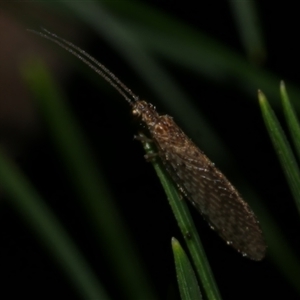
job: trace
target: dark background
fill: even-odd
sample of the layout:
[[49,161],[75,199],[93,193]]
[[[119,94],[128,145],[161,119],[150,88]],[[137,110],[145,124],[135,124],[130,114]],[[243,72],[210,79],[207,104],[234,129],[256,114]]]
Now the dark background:
[[[145,162],[141,145],[132,139],[139,127],[138,122],[134,119],[126,102],[102,80],[63,51],[50,43],[26,32],[27,28],[38,29],[40,25],[74,42],[101,61],[141,97],[157,106],[159,112],[173,115],[166,106],[114,48],[92,28],[63,7],[52,5],[24,2],[0,2],[0,112],[0,137],[2,146],[6,152],[18,165],[45,200],[65,227],[113,299],[125,299],[117,285],[112,268],[105,255],[105,241],[99,243],[92,229],[87,215],[83,212],[74,189],[41,115],[31,100],[31,95],[20,75],[20,64],[28,57],[40,56],[44,59],[68,99],[68,103],[83,129],[94,156],[95,163],[102,171],[122,217],[127,225],[148,275],[160,299],[179,299],[170,240],[173,236],[184,243],[162,188],[151,165]],[[202,113],[230,152],[231,158],[227,161],[222,149],[210,149],[209,141],[201,139],[201,128],[194,128],[194,132],[186,132],[194,138],[197,134],[200,142],[196,142],[227,176],[248,201],[246,184],[255,191],[274,219],[295,252],[299,251],[298,233],[299,221],[296,208],[262,120],[257,98],[257,89],[264,88],[264,84],[247,89],[231,74],[212,77],[198,74],[155,53],[153,57],[162,65],[178,85],[193,101],[194,106]],[[33,299],[41,297],[52,299],[60,295],[64,298],[80,299],[77,293],[27,224],[11,205],[9,199],[1,192],[1,272],[5,278],[3,282],[5,299],[12,299],[27,295]],[[297,298],[296,290],[281,272],[272,258],[272,248],[268,251],[266,259],[261,262],[253,262],[243,257],[224,243],[207,225],[195,210],[190,208],[223,299],[247,299],[272,297],[280,295],[290,299]],[[257,3],[257,9],[266,55],[259,54],[248,62],[260,72],[267,72],[277,83],[279,96],[279,80],[285,80],[289,92],[289,85],[298,86],[298,59],[299,47],[297,41],[300,24],[296,5]],[[216,41],[246,61],[247,57],[238,32],[238,28],[229,2],[203,2],[199,8],[191,1],[180,2],[164,1],[149,6]],[[121,22],[129,17],[112,7],[106,2],[102,2]],[[270,95],[270,101],[284,127],[284,120],[279,104]],[[185,130],[190,126],[183,121],[189,117],[173,116]],[[259,217],[264,218],[258,203],[253,206]],[[299,98],[292,98],[293,103],[298,107]],[[138,26],[139,20],[128,19]]]

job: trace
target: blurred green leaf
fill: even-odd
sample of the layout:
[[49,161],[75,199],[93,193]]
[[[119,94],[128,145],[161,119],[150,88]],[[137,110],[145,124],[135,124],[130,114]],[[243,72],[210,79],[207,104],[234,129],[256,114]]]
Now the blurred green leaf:
[[80,196],[82,203],[95,226],[98,231],[101,241],[105,241],[105,251],[115,269],[121,285],[125,294],[131,299],[153,299],[155,298],[143,271],[142,266],[125,225],[122,221],[102,175],[96,167],[86,140],[82,131],[67,106],[66,102],[58,88],[45,68],[40,62],[33,62],[24,68],[24,77],[34,94],[38,105],[47,123],[54,142],[59,150],[68,173],[76,188]]
[[71,282],[72,286],[86,299],[109,299],[98,280],[85,259],[81,254],[55,216],[31,184],[12,161],[0,150],[0,179],[1,187],[5,192],[11,203],[19,214],[26,220],[42,243],[44,245]]
[[247,55],[251,62],[260,65],[265,60],[266,52],[263,40],[261,29],[259,22],[259,17],[254,0],[242,1],[229,0],[229,4],[231,4],[233,15],[236,21],[236,27],[239,32],[240,38],[243,44],[246,51]]

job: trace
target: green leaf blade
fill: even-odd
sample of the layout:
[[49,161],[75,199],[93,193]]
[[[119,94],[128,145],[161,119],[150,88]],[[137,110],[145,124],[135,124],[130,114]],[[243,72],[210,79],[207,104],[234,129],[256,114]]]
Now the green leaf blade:
[[289,97],[286,90],[284,82],[282,81],[280,85],[280,91],[282,102],[283,109],[290,133],[297,153],[299,160],[300,158],[300,128],[299,121],[296,114],[295,110],[289,99]]
[[[190,253],[196,273],[202,284],[204,292],[208,300],[214,300],[221,299],[221,297],[207,258],[197,231],[185,201],[181,197],[175,184],[169,176],[159,160],[151,160],[152,163],[164,189],[173,212],[186,243]],[[143,145],[146,152],[151,158],[156,151],[150,143],[145,142]]]
[[264,120],[272,142],[278,157],[291,190],[299,212],[300,212],[300,172],[293,153],[281,126],[277,118],[263,93],[260,90],[258,95],[259,99],[259,102]]
[[189,300],[202,299],[202,297],[198,283],[194,272],[190,262],[186,254],[182,248],[179,242],[174,238],[172,238],[172,247],[176,269],[178,284],[181,297],[182,300]]

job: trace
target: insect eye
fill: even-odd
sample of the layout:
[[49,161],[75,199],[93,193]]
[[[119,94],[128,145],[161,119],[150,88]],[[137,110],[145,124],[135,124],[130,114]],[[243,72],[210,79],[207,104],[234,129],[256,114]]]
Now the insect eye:
[[139,116],[140,115],[140,111],[137,109],[133,109],[132,114],[136,116]]

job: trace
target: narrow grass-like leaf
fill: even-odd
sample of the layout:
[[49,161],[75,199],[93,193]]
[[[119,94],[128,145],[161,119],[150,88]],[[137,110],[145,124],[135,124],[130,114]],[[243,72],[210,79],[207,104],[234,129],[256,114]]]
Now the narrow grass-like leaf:
[[[174,183],[166,172],[164,168],[159,160],[152,160],[152,163],[164,189],[173,212],[186,243],[198,275],[203,287],[204,292],[209,300],[216,299],[221,299],[221,298],[210,267],[204,250],[190,213],[184,200],[182,200]],[[151,143],[144,143],[144,148],[147,154],[152,155],[156,152]]]
[[285,175],[295,200],[299,213],[300,211],[300,172],[293,153],[284,133],[279,123],[264,94],[260,90],[258,95],[263,117],[268,131],[274,147],[277,154]]
[[[32,228],[49,252],[55,259],[57,264],[61,267],[71,282],[72,286],[81,294],[84,299],[109,299],[93,272],[57,219],[31,184],[12,161],[0,150],[0,181],[1,187],[5,192],[10,202],[15,208],[19,214],[23,217]],[[48,298],[45,290],[45,295],[40,298]]]
[[172,247],[176,269],[178,284],[181,297],[182,300],[193,300],[197,299],[201,300],[202,296],[200,290],[194,271],[190,262],[186,254],[182,248],[179,242],[174,238],[172,238]]
[[260,64],[265,58],[265,49],[259,23],[259,19],[257,11],[255,4],[253,0],[244,1],[240,1],[230,0],[229,2],[233,11],[233,15],[236,21],[236,27],[239,32],[239,35],[248,56],[250,60],[256,64]]
[[285,86],[284,82],[282,81],[280,85],[280,90],[283,108],[287,124],[288,124],[289,129],[299,160],[300,158],[300,127],[298,119],[296,115],[296,113],[289,99]]
[[121,217],[118,213],[113,200],[107,188],[103,178],[96,167],[84,136],[79,126],[67,107],[66,102],[61,93],[55,85],[50,75],[41,63],[32,63],[23,70],[24,77],[34,94],[38,105],[47,123],[55,143],[60,152],[71,179],[77,189],[82,201],[83,205],[86,209],[101,237],[101,241],[105,240],[105,250],[115,270],[123,289],[124,293],[131,299],[153,299],[155,298],[142,269],[142,265],[138,258],[138,255],[133,248],[133,244],[130,240],[125,224],[121,221]]
[[[141,1],[131,1],[121,2],[109,1],[104,5],[122,16],[123,24],[123,28],[125,23],[127,29],[134,33],[139,40],[148,51],[154,51],[155,54],[175,64],[183,67],[213,80],[222,81],[228,77],[235,78],[235,84],[242,88],[248,94],[257,89],[257,86],[261,86],[264,91],[272,98],[272,104],[279,109],[280,101],[277,85],[280,78],[274,74],[258,68],[250,64],[240,55],[223,44],[211,38],[200,31],[192,28],[172,17],[157,10]],[[299,97],[300,91],[297,86],[289,85],[290,96],[294,98]],[[300,106],[300,101],[294,104],[297,110]],[[255,100],[253,97],[247,97],[251,100]]]

